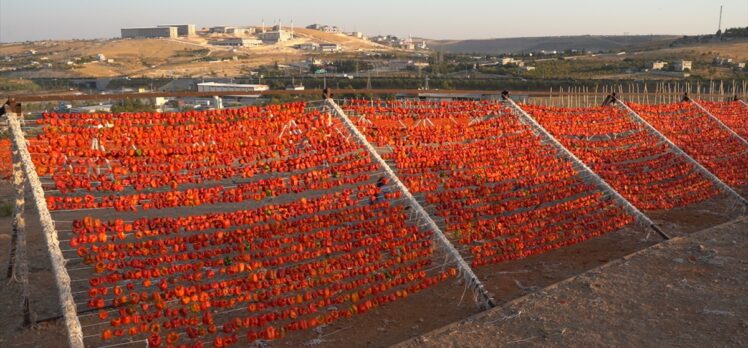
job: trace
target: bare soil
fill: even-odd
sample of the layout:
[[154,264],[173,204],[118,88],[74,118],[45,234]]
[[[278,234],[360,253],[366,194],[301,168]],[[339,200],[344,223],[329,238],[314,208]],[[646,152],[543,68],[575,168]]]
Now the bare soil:
[[424,347],[552,346],[707,347],[745,347],[748,343],[748,298],[745,291],[748,273],[748,218],[744,218],[690,235],[675,238],[513,301],[502,306],[402,343],[397,347]]

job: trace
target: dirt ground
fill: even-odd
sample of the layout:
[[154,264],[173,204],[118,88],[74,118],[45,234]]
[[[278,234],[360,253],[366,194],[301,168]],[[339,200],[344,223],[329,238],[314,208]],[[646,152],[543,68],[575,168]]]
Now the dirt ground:
[[688,347],[746,346],[748,342],[748,297],[744,291],[748,278],[748,218],[744,218],[683,237],[679,237],[628,256],[473,317],[399,344],[398,347],[423,347],[550,346],[620,346],[653,347],[671,346]]

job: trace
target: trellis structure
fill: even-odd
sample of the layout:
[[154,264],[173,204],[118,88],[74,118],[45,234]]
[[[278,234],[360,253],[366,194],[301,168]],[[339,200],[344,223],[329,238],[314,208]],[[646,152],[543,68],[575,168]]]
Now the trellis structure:
[[736,199],[744,206],[748,206],[748,201],[732,188],[688,154],[675,144],[668,138],[632,109],[622,100],[619,99],[615,104],[627,111],[637,122],[643,125],[659,138],[667,143],[671,149],[694,165],[694,167],[716,185],[720,191]]
[[622,207],[636,217],[638,221],[654,231],[667,240],[671,237],[667,234],[649,218],[598,175],[562,144],[530,115],[516,104],[510,97],[507,101],[523,121],[527,123],[545,140],[552,144],[559,152],[563,156],[567,158],[574,163],[578,171],[584,173],[596,185],[604,192],[611,195]]
[[420,218],[424,219],[429,227],[433,232],[436,240],[446,249],[450,257],[454,259],[460,270],[466,283],[469,284],[474,294],[483,309],[494,307],[495,303],[481,282],[467,263],[427,212],[413,196],[409,190],[402,182],[395,173],[376,151],[366,138],[356,127],[343,110],[331,99],[326,100],[338,118],[339,116],[349,130],[383,169],[389,178],[394,182],[397,189],[401,191],[417,214]]
[[748,141],[742,137],[713,114],[709,111],[703,106],[695,100],[691,100],[691,104],[692,103],[696,106],[705,114],[715,122],[718,123],[721,128],[731,134],[731,136],[737,139],[745,145],[748,146]]
[[[59,246],[59,239],[54,222],[48,208],[40,180],[25,141],[20,121],[15,114],[8,114],[8,122],[12,135],[14,167],[13,177],[16,196],[14,218],[14,240],[11,244],[15,254],[11,257],[11,271],[22,285],[24,321],[27,325],[31,320],[29,307],[28,272],[23,198],[26,188],[30,188],[33,202],[39,213],[48,253],[51,259],[53,273],[57,287],[70,346],[75,348],[83,347],[83,335],[70,285],[70,277],[65,266],[66,261]],[[332,100],[328,98],[325,102],[331,113],[341,120],[351,135],[369,154],[403,195],[409,206],[413,208],[418,218],[424,221],[433,234],[434,238],[444,249],[459,269],[466,283],[470,285],[481,308],[492,308],[495,304],[490,294],[470,266],[428,213],[414,197],[398,176],[383,159],[342,109]],[[653,222],[557,140],[531,116],[511,99],[507,101],[521,120],[531,126],[541,138],[553,145],[560,155],[572,161],[579,172],[584,174],[604,192],[612,196],[615,201],[644,225],[652,229],[666,239],[670,237]],[[685,158],[694,165],[699,172],[710,179],[722,191],[746,204],[746,200],[730,187],[682,150],[625,104],[621,101],[619,105],[641,124],[668,144],[672,150]]]

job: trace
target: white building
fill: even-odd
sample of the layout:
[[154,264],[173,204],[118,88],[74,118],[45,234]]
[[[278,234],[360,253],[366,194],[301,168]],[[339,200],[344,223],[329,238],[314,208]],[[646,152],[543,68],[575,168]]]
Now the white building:
[[665,68],[668,64],[667,62],[660,61],[656,61],[652,63],[652,70],[661,70]]
[[158,27],[164,28],[167,27],[173,27],[177,28],[177,35],[183,37],[187,37],[194,36],[196,33],[196,29],[194,24],[182,24],[178,25],[159,25]]
[[319,50],[320,46],[319,44],[312,42],[306,42],[308,43],[304,43],[297,45],[296,46],[297,49],[308,51],[314,51]]
[[676,70],[683,71],[688,70],[692,70],[692,61],[681,60],[674,63]]
[[501,59],[501,65],[505,66],[508,65],[512,64],[515,65],[519,67],[524,67],[525,64],[524,61],[515,59],[510,57],[505,57]]
[[269,44],[273,44],[287,41],[292,39],[293,37],[291,33],[282,29],[278,29],[280,30],[275,30],[267,32],[260,34],[260,37],[263,42]]
[[197,86],[198,92],[230,92],[234,91],[239,92],[255,92],[266,91],[270,89],[268,85],[256,84],[239,84],[225,83],[207,82],[202,83],[198,83]]
[[225,30],[225,34],[229,34],[237,36],[250,36],[256,33],[256,29],[252,27],[230,27]]
[[325,44],[320,44],[319,47],[320,51],[332,53],[333,52],[339,52],[343,50],[342,46],[338,44],[324,43]]

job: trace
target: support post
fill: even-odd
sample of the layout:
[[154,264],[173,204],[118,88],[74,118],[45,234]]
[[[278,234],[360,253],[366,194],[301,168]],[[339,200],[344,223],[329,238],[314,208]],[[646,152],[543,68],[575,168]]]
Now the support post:
[[641,222],[667,240],[672,238],[658,227],[656,224],[618,192],[603,179],[562,144],[530,115],[515,103],[511,98],[506,98],[509,105],[516,111],[516,115],[525,123],[535,130],[541,138],[551,143],[563,156],[572,161],[577,171],[591,176],[591,181],[605,192],[609,194],[627,211],[633,215]]
[[748,205],[748,201],[728,185],[707,169],[692,157],[671,141],[663,134],[639,115],[621,100],[618,100],[618,104],[627,111],[632,118],[638,123],[641,124],[660,139],[666,142],[671,149],[679,155],[682,156],[695,167],[697,171],[709,179],[720,191],[733,197],[745,205]]
[[76,305],[71,292],[71,280],[65,266],[66,261],[60,249],[58,235],[52,218],[47,206],[42,186],[33,163],[17,116],[10,112],[7,117],[12,136],[13,145],[18,149],[18,154],[29,184],[35,206],[39,214],[41,224],[52,266],[52,270],[59,293],[60,302],[68,337],[68,345],[72,348],[84,348],[82,329],[77,313]]
[[478,301],[479,306],[483,309],[491,308],[495,306],[495,302],[473,271],[469,265],[462,257],[443,232],[426,211],[410,192],[391,168],[377,152],[362,133],[357,128],[342,109],[331,99],[326,99],[327,104],[331,107],[334,113],[340,118],[351,133],[366,149],[372,157],[384,170],[387,176],[402,193],[413,209],[415,213],[425,220],[427,224],[434,234],[438,242],[445,248],[447,252],[455,261],[466,283],[470,285]]
[[741,141],[744,145],[748,146],[748,142],[742,137],[734,131],[700,104],[692,99],[691,102],[710,118],[718,123],[720,127],[727,131],[734,137]]
[[16,237],[16,248],[14,257],[13,278],[21,284],[22,299],[23,325],[27,326],[31,324],[31,318],[29,302],[29,282],[25,219],[25,202],[26,180],[23,170],[17,146],[13,146],[13,175],[15,194],[15,198],[13,224],[14,234]]

